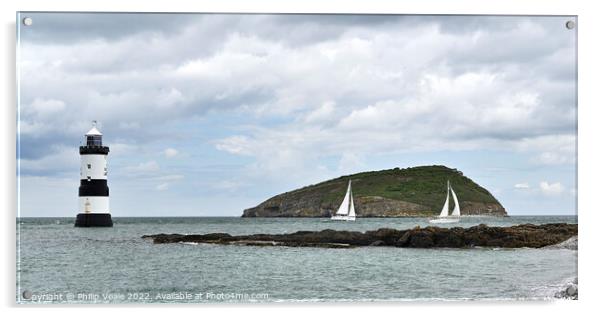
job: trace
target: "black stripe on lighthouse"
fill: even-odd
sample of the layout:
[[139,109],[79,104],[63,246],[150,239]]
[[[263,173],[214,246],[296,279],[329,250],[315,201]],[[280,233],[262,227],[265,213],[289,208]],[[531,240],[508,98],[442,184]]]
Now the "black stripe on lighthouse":
[[89,180],[80,180],[79,195],[80,197],[91,196],[104,196],[109,197],[109,190],[106,179],[91,179]]
[[79,151],[81,156],[82,155],[90,155],[97,154],[104,155],[108,155],[109,151],[109,147],[105,146],[80,146]]

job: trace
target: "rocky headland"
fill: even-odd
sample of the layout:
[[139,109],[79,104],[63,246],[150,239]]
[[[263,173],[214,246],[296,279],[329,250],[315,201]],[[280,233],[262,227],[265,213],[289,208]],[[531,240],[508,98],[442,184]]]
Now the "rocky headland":
[[352,182],[353,193],[356,212],[358,217],[416,217],[437,215],[440,211],[446,196],[447,181],[449,180],[458,196],[463,215],[476,215],[507,216],[506,211],[496,198],[487,190],[464,175],[461,171],[443,166],[422,166],[403,169],[397,168],[386,170],[366,172],[344,176],[274,196],[254,207],[244,210],[242,217],[330,217],[338,208],[346,192],[348,181]]
[[300,231],[288,234],[258,234],[233,236],[226,233],[217,233],[193,235],[169,234],[146,235],[141,237],[153,240],[154,244],[175,243],[200,243],[230,245],[261,246],[313,247],[336,248],[347,248],[365,246],[381,246],[419,248],[459,248],[482,247],[518,248],[525,247],[539,248],[558,244],[578,234],[577,224],[556,223],[539,225],[525,224],[507,227],[491,227],[483,224],[467,228],[456,227],[452,228],[444,228],[431,226],[423,228],[418,226],[412,229],[404,230],[399,230],[387,228],[364,232],[350,231],[340,231],[328,229],[320,231]]

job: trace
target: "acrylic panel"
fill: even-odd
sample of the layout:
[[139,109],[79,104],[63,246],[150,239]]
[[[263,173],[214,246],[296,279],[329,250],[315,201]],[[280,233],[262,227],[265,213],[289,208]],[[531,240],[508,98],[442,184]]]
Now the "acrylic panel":
[[104,13],[18,12],[17,17],[17,155],[18,189],[16,302],[21,303],[197,303],[354,302],[457,300],[510,300],[577,299],[577,16],[526,16],[318,14]]

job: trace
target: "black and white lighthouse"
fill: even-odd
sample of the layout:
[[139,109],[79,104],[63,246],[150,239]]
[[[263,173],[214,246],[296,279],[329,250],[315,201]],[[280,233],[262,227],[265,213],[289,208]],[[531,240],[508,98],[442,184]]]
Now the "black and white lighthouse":
[[80,146],[79,149],[81,160],[80,175],[79,198],[79,213],[76,218],[75,227],[112,227],[113,225],[109,209],[109,189],[107,183],[107,158],[109,151],[109,147],[102,145],[102,134],[96,127],[96,121],[93,121],[93,127],[85,135],[85,146]]

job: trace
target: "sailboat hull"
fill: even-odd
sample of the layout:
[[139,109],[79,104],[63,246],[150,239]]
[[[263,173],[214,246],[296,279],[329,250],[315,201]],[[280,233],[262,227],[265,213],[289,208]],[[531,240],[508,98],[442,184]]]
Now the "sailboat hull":
[[331,217],[331,220],[338,221],[355,221],[357,217],[353,216],[339,215],[335,215]]
[[429,223],[445,224],[450,223],[457,223],[461,220],[460,219],[459,217],[453,218],[443,217],[445,218],[438,218],[429,220]]

